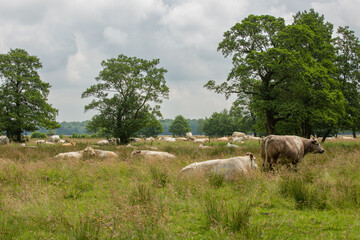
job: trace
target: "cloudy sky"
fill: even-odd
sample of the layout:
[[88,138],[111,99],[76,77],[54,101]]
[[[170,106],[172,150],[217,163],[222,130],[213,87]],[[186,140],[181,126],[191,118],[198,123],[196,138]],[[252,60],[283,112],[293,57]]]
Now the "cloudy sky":
[[224,32],[250,14],[262,15],[267,14],[284,18],[288,23],[292,23],[292,16],[297,12],[313,8],[336,26],[349,26],[360,38],[360,0],[189,0],[10,0],[0,0],[0,53],[7,53],[10,49],[19,48],[25,49],[29,54],[38,56],[43,64],[40,74],[42,80],[51,84],[49,102],[59,110],[58,121],[81,121],[90,119],[95,112],[84,113],[84,106],[90,102],[91,98],[81,99],[81,93],[95,82],[95,78],[101,69],[100,61],[124,54],[130,57],[137,57],[147,59],[160,58],[160,66],[169,70],[165,77],[170,90],[170,98],[160,106],[164,118],[173,118],[179,114],[187,118],[204,118],[231,106],[232,99],[226,101],[224,96],[213,93],[203,87],[208,80],[214,80],[219,83],[225,80],[231,68],[231,62],[223,57],[217,50],[218,43],[222,40]]

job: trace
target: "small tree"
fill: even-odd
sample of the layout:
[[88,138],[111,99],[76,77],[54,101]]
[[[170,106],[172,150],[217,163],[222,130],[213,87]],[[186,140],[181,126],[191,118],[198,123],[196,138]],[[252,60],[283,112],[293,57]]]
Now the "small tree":
[[191,132],[191,128],[188,121],[181,115],[178,115],[170,125],[169,128],[169,132],[171,132],[173,136],[185,136],[187,132]]
[[56,117],[58,110],[52,107],[47,101],[47,97],[49,93],[50,84],[42,81],[37,71],[42,65],[36,56],[30,56],[25,50],[19,49],[15,49],[6,54],[0,54],[0,132],[5,131],[7,136],[18,142],[22,141],[22,133],[25,131],[34,131],[42,127],[48,129],[53,129],[61,127],[56,121]]
[[146,126],[138,132],[138,135],[141,135],[145,137],[157,137],[159,134],[164,132],[164,129],[160,121],[153,116],[152,116]]
[[33,132],[31,135],[31,138],[43,138],[41,139],[47,138],[47,135],[44,133],[36,131],[37,132]]
[[[146,126],[152,115],[161,117],[160,106],[156,103],[162,103],[162,98],[168,98],[169,91],[165,81],[164,75],[168,70],[156,67],[159,63],[159,59],[151,60],[150,61],[134,57],[128,57],[124,55],[120,55],[116,58],[112,58],[102,62],[103,69],[96,78],[97,84],[91,86],[82,94],[82,98],[86,98],[91,96],[97,98],[85,107],[85,111],[92,109],[97,109],[100,113],[92,118],[92,130],[96,127],[103,130],[105,134],[120,138],[122,144],[127,144],[131,136]],[[150,102],[155,103],[150,105]]]
[[231,135],[234,132],[235,128],[235,123],[232,119],[229,113],[225,108],[222,112],[218,113],[213,113],[210,118],[206,118],[202,123],[201,129],[206,135],[211,137],[216,136],[218,137]]

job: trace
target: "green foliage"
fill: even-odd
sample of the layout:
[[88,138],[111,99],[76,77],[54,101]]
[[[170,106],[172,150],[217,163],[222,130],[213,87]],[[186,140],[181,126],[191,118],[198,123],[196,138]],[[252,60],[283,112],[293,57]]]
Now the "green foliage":
[[156,67],[159,63],[159,59],[151,60],[150,61],[134,57],[128,57],[124,55],[120,55],[116,58],[112,58],[102,62],[103,69],[96,78],[97,84],[91,86],[82,94],[82,98],[93,97],[97,98],[85,107],[85,110],[95,109],[99,111],[99,114],[94,116],[91,121],[92,129],[96,127],[103,130],[105,134],[120,138],[123,144],[128,143],[131,136],[146,126],[151,116],[157,116],[161,117],[160,106],[156,104],[162,103],[162,98],[168,98],[169,91],[165,81],[164,75],[168,70]]
[[[188,121],[193,135],[201,135],[204,133],[201,128],[201,124],[203,120],[204,119],[187,119],[187,121]],[[169,128],[171,124],[174,120],[172,119],[165,119],[160,121],[163,126],[164,130],[164,135],[171,135],[171,133],[169,130]]]
[[207,177],[209,181],[210,185],[216,188],[218,188],[222,186],[224,182],[225,178],[225,173],[209,172],[207,175]]
[[226,109],[219,113],[214,112],[210,118],[205,118],[205,119],[202,123],[201,128],[204,133],[208,136],[212,137],[217,136],[217,137],[226,136],[231,136],[235,129],[235,123],[234,121]]
[[250,113],[252,125],[258,131],[266,130],[266,134],[295,134],[309,137],[315,129],[323,128],[332,129],[336,127],[344,115],[344,108],[345,104],[342,89],[336,76],[335,59],[335,50],[332,44],[332,24],[325,22],[325,18],[311,9],[310,11],[298,12],[294,17],[294,23],[286,26],[284,19],[266,15],[257,16],[250,15],[235,25],[228,31],[224,33],[224,38],[218,48],[225,57],[232,57],[233,67],[226,81],[218,85],[212,80],[207,83],[205,87],[218,93],[223,93],[227,97],[235,93],[238,97],[237,102],[245,104]]
[[84,134],[80,134],[72,133],[71,138],[85,138],[94,137],[92,135]]
[[169,132],[172,133],[173,136],[185,136],[185,135],[187,132],[191,132],[191,129],[189,123],[182,115],[177,115],[179,116],[176,116],[173,122],[172,121],[169,127]]
[[169,177],[166,171],[165,170],[160,168],[156,166],[151,166],[150,170],[151,176],[154,182],[154,185],[157,187],[165,187],[169,180]]
[[[261,163],[259,143],[255,141],[246,141],[240,149],[231,151],[219,143],[213,143],[214,151],[199,151],[198,147],[191,142],[178,142],[174,143],[154,142],[159,151],[168,150],[178,156],[170,161],[131,159],[132,149],[110,145],[103,147],[119,154],[122,161],[88,157],[78,160],[57,160],[53,158],[56,154],[67,151],[80,151],[100,139],[79,139],[76,146],[65,147],[60,144],[54,145],[40,145],[36,148],[23,148],[16,144],[0,145],[0,179],[1,191],[0,238],[9,239],[174,239],[320,239],[325,236],[329,239],[357,239],[359,234],[360,178],[360,157],[359,140],[336,140],[324,143],[325,153],[321,155],[309,154],[300,165],[297,173],[279,167],[278,171],[271,173],[255,170],[222,183],[221,187],[213,187],[205,176],[196,174],[188,178],[179,174],[180,169],[189,164],[210,159],[226,158],[252,152],[256,157],[257,164]],[[138,148],[147,147],[142,143],[132,143]],[[29,145],[35,145],[35,140],[30,140]]]
[[31,138],[43,138],[41,139],[47,138],[47,135],[44,133],[38,132],[34,132],[31,134]]
[[46,134],[49,136],[55,135],[56,134],[56,130],[52,129],[48,129],[50,130],[47,130]]
[[59,127],[59,124],[55,121],[58,110],[47,103],[47,97],[49,93],[50,84],[41,81],[40,77],[37,71],[42,65],[37,57],[29,55],[25,50],[19,49],[14,49],[5,54],[0,54],[0,132],[5,131],[7,136],[18,142],[22,140],[21,136],[24,131],[34,131],[41,127],[51,129]]
[[207,219],[207,223],[209,226],[220,225],[224,228],[228,228],[235,232],[241,232],[249,237],[253,229],[251,228],[250,221],[252,205],[248,204],[245,206],[228,206],[222,201],[217,200],[214,196],[207,196],[205,199],[205,215]]
[[336,60],[335,64],[337,68],[337,78],[341,85],[342,92],[346,101],[345,109],[346,113],[340,124],[343,129],[351,129],[353,132],[353,134],[360,129],[360,95],[359,91],[360,75],[360,44],[359,40],[355,35],[354,31],[352,31],[347,27],[339,27],[337,31],[338,35],[334,40],[334,45],[336,52]]
[[280,185],[280,192],[285,196],[289,196],[295,200],[295,205],[297,209],[312,208],[314,207],[321,210],[325,209],[327,205],[327,195],[328,189],[324,188],[324,185],[309,184],[302,176],[289,176],[285,176],[282,181]]
[[[92,133],[92,131],[88,131],[86,127],[89,122],[90,121],[72,121],[68,122],[62,121],[64,122],[60,122],[61,127],[57,129],[56,130],[56,134],[71,135],[73,134],[71,133],[82,134],[87,134]],[[97,132],[96,130],[95,132]]]
[[139,131],[136,135],[138,135],[146,137],[152,137],[156,138],[159,134],[164,132],[164,129],[160,121],[153,116],[150,116],[150,118],[145,127]]

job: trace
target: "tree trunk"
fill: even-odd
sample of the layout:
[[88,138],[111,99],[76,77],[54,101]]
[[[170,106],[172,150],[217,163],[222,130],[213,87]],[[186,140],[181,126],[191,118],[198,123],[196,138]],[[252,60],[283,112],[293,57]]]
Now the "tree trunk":
[[355,129],[352,129],[352,132],[353,138],[356,138],[356,133]]
[[307,118],[303,124],[303,128],[302,130],[303,134],[302,132],[303,137],[310,139],[308,138],[310,138],[312,133],[312,129],[309,123],[309,121]]
[[274,115],[272,111],[266,111],[266,123],[265,128],[266,126],[266,131],[267,135],[269,135],[274,134],[275,126],[275,122],[276,124],[275,120]]
[[325,142],[326,138],[327,138],[331,131],[331,129],[329,129],[325,134],[323,137],[321,142]]

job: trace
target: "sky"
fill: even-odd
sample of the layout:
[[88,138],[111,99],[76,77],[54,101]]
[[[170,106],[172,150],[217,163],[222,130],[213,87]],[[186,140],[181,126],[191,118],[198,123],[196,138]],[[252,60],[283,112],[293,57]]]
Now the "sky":
[[214,80],[218,83],[224,82],[232,67],[230,60],[217,51],[218,44],[223,40],[223,33],[250,14],[261,15],[265,14],[285,18],[287,25],[292,23],[292,16],[298,12],[313,9],[324,16],[326,21],[334,24],[334,33],[338,26],[349,26],[360,39],[360,0],[286,0],[137,0],[0,0],[0,53],[6,53],[15,48],[25,49],[30,55],[36,55],[44,66],[39,72],[41,80],[51,84],[48,102],[59,111],[57,121],[79,121],[90,120],[96,111],[84,112],[84,106],[91,102],[92,98],[81,99],[81,95],[87,88],[96,83],[95,79],[101,70],[101,61],[116,57],[120,54],[149,60],[160,59],[159,66],[169,70],[165,75],[166,83],[170,90],[169,99],[165,99],[161,106],[162,117],[174,119],[178,114],[191,119],[210,117],[214,113],[230,108],[236,96],[226,100],[224,95],[214,93],[202,87],[210,80]]

